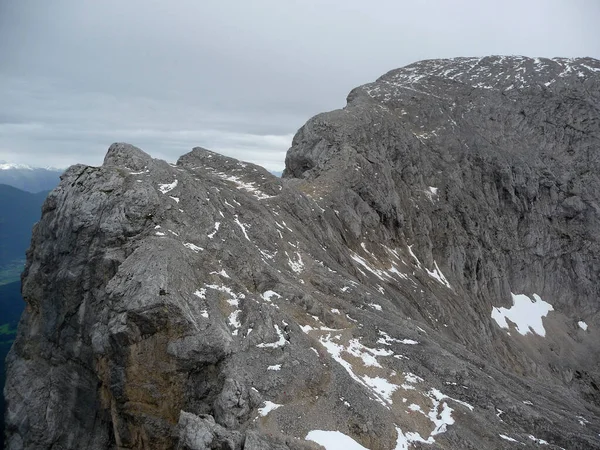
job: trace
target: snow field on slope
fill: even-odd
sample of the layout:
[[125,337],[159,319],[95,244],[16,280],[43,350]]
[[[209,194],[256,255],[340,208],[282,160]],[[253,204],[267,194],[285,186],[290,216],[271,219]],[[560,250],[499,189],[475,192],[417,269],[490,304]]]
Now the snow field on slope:
[[545,338],[546,331],[543,325],[542,318],[548,315],[549,312],[554,310],[552,305],[542,300],[537,294],[533,294],[533,300],[526,295],[511,293],[513,302],[512,308],[497,307],[493,307],[491,316],[501,328],[509,329],[508,320],[515,324],[517,330],[521,335],[525,335],[529,333],[535,333]]

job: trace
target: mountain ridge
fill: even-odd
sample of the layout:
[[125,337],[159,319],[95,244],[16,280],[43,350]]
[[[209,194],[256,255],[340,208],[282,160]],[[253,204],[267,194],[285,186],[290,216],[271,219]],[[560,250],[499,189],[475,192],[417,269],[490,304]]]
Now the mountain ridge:
[[8,163],[0,163],[0,184],[6,184],[21,190],[35,194],[41,192],[48,191],[54,188],[59,182],[59,176],[65,170],[51,167],[41,168],[22,164]]
[[[599,200],[598,109],[599,73],[568,71],[569,81],[506,90],[452,83],[453,89],[422,67],[422,77],[400,86],[379,80],[352,90],[346,108],[314,116],[296,133],[281,179],[263,169],[198,147],[169,165],[128,144],[112,144],[101,167],[72,166],[44,203],[42,220],[35,229],[23,280],[23,295],[27,305],[9,360],[7,430],[9,448],[44,446],[53,441],[67,448],[154,448],[309,449],[328,432],[340,432],[368,449],[449,448],[512,448],[516,440],[528,448],[599,448],[600,412],[598,346]],[[517,81],[521,59],[509,59],[511,77]],[[22,399],[26,380],[38,395]],[[499,70],[495,59],[482,59],[489,71]],[[535,305],[536,316],[521,314],[523,306]]]

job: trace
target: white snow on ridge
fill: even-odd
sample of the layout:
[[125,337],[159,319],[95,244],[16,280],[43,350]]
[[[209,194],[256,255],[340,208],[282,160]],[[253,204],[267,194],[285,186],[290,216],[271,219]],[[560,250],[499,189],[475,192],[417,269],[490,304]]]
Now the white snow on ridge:
[[[408,450],[412,442],[419,442],[427,444],[431,444],[435,443],[434,436],[446,432],[448,426],[454,424],[455,420],[452,416],[453,409],[443,400],[446,399],[452,400],[468,408],[472,411],[473,407],[467,403],[455,399],[447,396],[436,389],[432,389],[423,395],[431,400],[432,406],[430,410],[426,413],[418,404],[412,404],[408,406],[409,410],[423,415],[429,419],[435,427],[426,440],[417,432],[411,432],[403,433],[401,429],[397,427],[396,428],[398,434],[396,446],[395,450]],[[424,381],[410,373],[405,375],[407,378],[407,382],[414,382],[411,375],[417,378],[421,381]],[[406,390],[407,386],[403,385]]]
[[450,289],[452,289],[452,288],[450,284],[445,277],[439,268],[437,264],[438,263],[434,261],[434,270],[430,271],[426,268],[427,273],[433,278]]
[[278,336],[278,340],[272,343],[263,343],[256,345],[256,347],[261,348],[272,348],[283,347],[287,342],[283,333],[279,327],[277,326],[279,325],[274,325],[274,327],[276,331]]
[[216,271],[210,272],[210,274],[214,274],[219,275],[225,278],[230,278],[230,277],[223,268],[221,271],[217,272]]
[[452,290],[452,287],[448,281],[439,268],[436,261],[434,261],[434,267],[432,271],[423,266],[422,264],[415,254],[412,249],[412,245],[408,247],[409,253],[415,261],[417,265],[417,268],[422,269],[424,268],[428,275],[436,280],[448,288]]
[[379,335],[381,336],[377,341],[378,344],[381,344],[389,346],[394,342],[400,342],[400,340],[393,338],[392,338],[386,333],[380,330],[378,330]]
[[511,293],[514,305],[510,308],[498,307],[493,307],[491,316],[501,328],[509,329],[507,319],[515,324],[518,332],[522,335],[532,332],[545,338],[546,333],[542,320],[549,312],[554,310],[552,305],[542,300],[537,294],[533,294],[533,300],[526,295]]
[[[397,356],[388,348],[368,348],[360,342],[360,338],[350,339],[346,345],[339,335],[328,333],[319,337],[319,341],[333,359],[343,367],[353,380],[368,390],[372,395],[372,399],[389,409],[394,403],[394,398],[398,390],[411,391],[411,395],[422,395],[425,404],[410,403],[407,411],[422,415],[432,424],[433,430],[426,435],[422,435],[417,432],[409,431],[405,433],[397,427],[398,435],[395,450],[409,450],[411,444],[417,442],[429,444],[434,444],[436,435],[446,432],[449,426],[454,424],[456,420],[452,417],[454,409],[448,404],[452,401],[473,411],[474,407],[467,403],[448,396],[434,388],[423,390],[421,383],[425,383],[424,379],[410,372],[402,372],[404,380],[401,384],[393,381],[400,375],[393,371],[389,372],[376,359],[381,356]],[[327,432],[341,439],[341,447],[328,447],[328,442],[312,439],[327,448],[337,448],[341,449],[352,448],[349,442],[335,432]],[[401,341],[390,337],[384,332],[378,331],[382,337],[378,342],[388,346],[391,342],[408,343],[404,341],[416,344],[416,341],[405,340]],[[363,373],[366,367],[378,368],[373,372]],[[314,330],[311,326],[306,326],[305,332]],[[337,445],[338,441],[333,440],[329,445]],[[362,360],[357,366],[354,358]],[[353,357],[349,359],[347,355]]]
[[211,239],[213,239],[215,235],[218,231],[220,227],[220,222],[216,221],[214,225],[214,230],[210,233],[207,236]]
[[413,442],[418,442],[426,444],[431,444],[435,443],[434,437],[430,436],[426,439],[422,438],[418,432],[408,432],[404,435],[400,429],[401,428],[396,427],[397,433],[398,431],[398,436],[395,450],[407,450],[411,447],[408,446]]
[[400,386],[390,383],[387,379],[380,377],[370,377],[366,375],[363,375],[362,378],[366,385],[370,387],[376,392],[388,403],[392,404],[392,395]]
[[159,190],[162,192],[160,193],[166,194],[174,189],[178,184],[178,180],[173,181],[175,182],[164,184],[159,184]]
[[[241,293],[235,294],[232,289],[226,286],[222,285],[223,286],[215,285],[205,285],[205,287],[211,289],[226,293],[231,297],[227,302],[232,306],[238,306],[241,299],[245,299],[245,294]],[[202,288],[202,290],[205,295],[206,290]]]
[[542,439],[539,439],[532,435],[528,435],[529,439],[530,439],[536,443],[542,445],[548,445],[548,442]]
[[369,450],[361,445],[350,437],[338,431],[311,430],[304,439],[312,441],[322,446],[327,450]]
[[382,367],[377,361],[376,356],[389,356],[394,355],[392,351],[388,349],[375,349],[367,347],[360,343],[359,339],[351,339],[348,346],[345,351],[350,354],[358,358],[360,358],[365,366]]
[[219,172],[215,174],[221,178],[221,179],[234,182],[237,186],[238,189],[244,190],[254,195],[258,200],[262,200],[272,198],[272,196],[266,194],[260,190],[256,187],[254,182],[246,182],[242,180],[238,177],[232,175],[228,175],[224,173]]
[[582,63],[580,63],[581,66],[593,72],[600,72],[600,68],[597,68],[586,65]]
[[241,229],[245,237],[248,241],[251,241],[248,235],[246,230],[246,226],[250,226],[249,225],[241,223],[239,220],[238,215],[235,215],[234,218],[235,222]]
[[188,248],[197,253],[202,250],[204,249],[202,248],[197,246],[191,243],[183,243],[183,245],[187,248]]
[[521,443],[515,439],[512,438],[508,436],[501,434],[499,434],[500,438],[501,438],[510,442],[512,442]]
[[272,403],[274,402],[269,401],[265,401],[265,406],[261,408],[258,409],[259,414],[264,417],[272,411],[282,406],[284,406],[283,405]]
[[433,403],[433,406],[428,414],[429,419],[435,425],[434,431],[432,431],[430,437],[447,431],[447,426],[456,423],[452,416],[453,409],[447,403],[442,401],[445,397],[439,391],[432,389],[430,397]]
[[433,202],[434,201],[434,197],[437,197],[438,189],[437,187],[429,186],[425,193],[429,200]]
[[281,298],[281,295],[276,292],[271,290],[266,290],[262,295],[263,299],[266,301],[271,302],[273,297]]
[[234,329],[232,333],[235,337],[238,333],[239,329],[242,325],[239,319],[239,314],[243,311],[239,310],[235,310],[229,315],[228,320],[229,323]]
[[392,393],[400,387],[394,384],[382,377],[370,377],[366,375],[359,376],[356,372],[352,364],[343,358],[341,354],[346,353],[362,360],[363,365],[373,367],[382,368],[375,357],[380,356],[389,356],[393,355],[393,351],[386,349],[375,349],[369,348],[360,343],[359,339],[351,339],[347,347],[334,341],[338,336],[332,337],[330,332],[326,336],[322,336],[318,339],[334,360],[340,364],[355,381],[366,388],[374,394],[376,400],[384,406],[388,407],[392,402]]
[[296,273],[300,273],[302,272],[304,268],[304,264],[301,257],[300,253],[296,252],[297,258],[298,259],[292,260],[287,252],[285,252],[288,257],[288,264],[291,269]]
[[390,280],[392,278],[384,271],[373,267],[363,258],[357,254],[353,252],[352,253],[351,258],[355,261],[359,263],[361,265],[367,270],[372,273],[376,276],[382,281],[386,281],[383,277],[383,276],[387,276]]

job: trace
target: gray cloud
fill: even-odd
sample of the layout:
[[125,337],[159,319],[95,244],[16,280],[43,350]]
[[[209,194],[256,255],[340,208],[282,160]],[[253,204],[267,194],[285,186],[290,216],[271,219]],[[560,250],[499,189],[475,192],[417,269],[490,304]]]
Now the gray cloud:
[[600,56],[597,24],[600,18],[600,4],[595,0],[543,0],[491,2],[478,0],[405,2],[393,1],[367,2],[355,0],[257,1],[212,1],[102,0],[56,0],[49,2],[22,0],[18,2],[0,1],[0,159],[39,165],[65,165],[77,162],[99,165],[108,145],[114,141],[128,141],[159,157],[174,160],[196,144],[273,169],[280,169],[293,134],[312,114],[344,106],[346,94],[355,86],[371,81],[387,71],[420,59],[495,54],[523,54],[533,56]]

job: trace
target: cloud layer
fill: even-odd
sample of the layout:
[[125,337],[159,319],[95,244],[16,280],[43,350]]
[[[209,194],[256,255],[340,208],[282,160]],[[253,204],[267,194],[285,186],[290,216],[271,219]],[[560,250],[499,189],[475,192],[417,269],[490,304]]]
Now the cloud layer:
[[24,0],[0,4],[0,159],[37,165],[63,166],[77,162],[99,164],[109,144],[115,141],[129,141],[157,157],[173,160],[196,145],[279,170],[294,133],[313,114],[344,106],[347,93],[355,86],[371,81],[387,71],[420,59],[495,54],[524,54],[530,56],[600,56],[597,24],[600,18],[600,4],[595,0],[542,0],[493,2],[432,0],[428,2],[308,0],[304,2],[207,0],[202,1],[108,0],[55,0],[51,2]]

